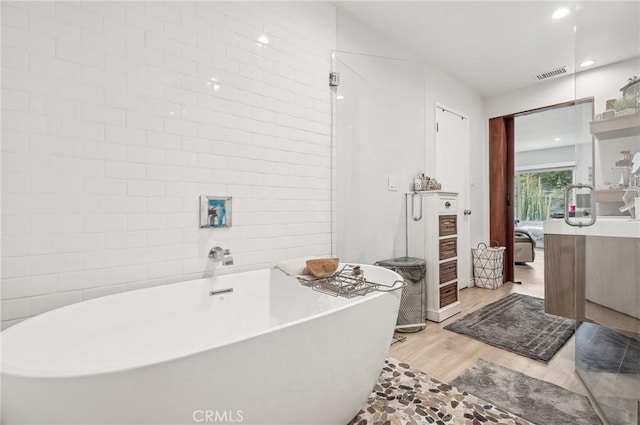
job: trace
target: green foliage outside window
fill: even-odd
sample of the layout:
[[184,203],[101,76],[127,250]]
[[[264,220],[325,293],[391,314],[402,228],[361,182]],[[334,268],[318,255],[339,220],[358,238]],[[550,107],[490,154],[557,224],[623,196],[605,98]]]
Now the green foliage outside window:
[[564,207],[564,189],[567,185],[571,184],[573,179],[572,170],[562,170],[558,171],[549,171],[534,173],[525,173],[517,175],[518,195],[518,218],[523,221],[543,221],[550,217],[551,212],[562,211]]

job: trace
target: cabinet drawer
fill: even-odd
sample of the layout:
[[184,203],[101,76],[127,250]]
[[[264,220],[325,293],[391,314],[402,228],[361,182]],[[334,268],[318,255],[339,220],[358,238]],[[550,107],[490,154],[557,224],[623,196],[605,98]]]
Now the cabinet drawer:
[[458,299],[457,284],[455,281],[454,283],[444,286],[439,289],[440,293],[440,308],[444,307],[457,301]]
[[457,215],[440,215],[439,218],[439,235],[442,236],[454,235],[457,234]]
[[457,260],[450,261],[444,262],[439,265],[440,269],[440,273],[439,274],[440,278],[439,280],[440,284],[454,280],[457,278]]
[[453,238],[443,239],[439,241],[439,259],[442,260],[449,258],[457,257],[457,238]]
[[457,212],[457,202],[456,198],[442,198],[438,200],[439,204],[438,205],[438,212],[448,214],[446,213],[453,214]]

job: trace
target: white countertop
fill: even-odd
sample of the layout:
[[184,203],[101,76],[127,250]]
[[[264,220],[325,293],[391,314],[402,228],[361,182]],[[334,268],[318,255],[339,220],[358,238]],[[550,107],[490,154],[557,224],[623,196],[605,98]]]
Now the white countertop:
[[[593,226],[583,227],[581,228],[567,225],[563,219],[551,219],[543,222],[544,234],[577,235],[617,237],[640,238],[640,220],[633,220],[627,217],[602,217],[598,216]],[[588,223],[589,218],[577,219]]]

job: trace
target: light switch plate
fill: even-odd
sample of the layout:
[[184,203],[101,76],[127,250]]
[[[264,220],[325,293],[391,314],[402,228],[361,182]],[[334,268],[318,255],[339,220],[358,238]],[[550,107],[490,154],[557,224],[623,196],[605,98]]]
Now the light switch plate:
[[397,181],[397,177],[394,175],[389,175],[388,178],[388,191],[398,191]]

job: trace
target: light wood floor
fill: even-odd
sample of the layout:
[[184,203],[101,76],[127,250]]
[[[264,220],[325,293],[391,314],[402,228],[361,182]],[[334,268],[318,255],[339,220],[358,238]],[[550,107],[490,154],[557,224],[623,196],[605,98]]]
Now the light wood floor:
[[535,263],[516,267],[516,281],[522,281],[522,284],[506,283],[501,288],[494,290],[478,288],[469,288],[459,291],[463,309],[461,313],[441,323],[428,322],[426,329],[418,333],[406,334],[407,339],[391,346],[390,356],[405,362],[437,379],[447,383],[451,381],[473,365],[477,359],[481,358],[539,379],[553,383],[580,394],[586,394],[586,389],[575,373],[574,352],[574,337],[560,350],[548,364],[537,361],[499,349],[462,335],[444,330],[444,326],[485,305],[504,297],[513,292],[539,297],[544,297],[543,262],[543,252],[537,250]]

